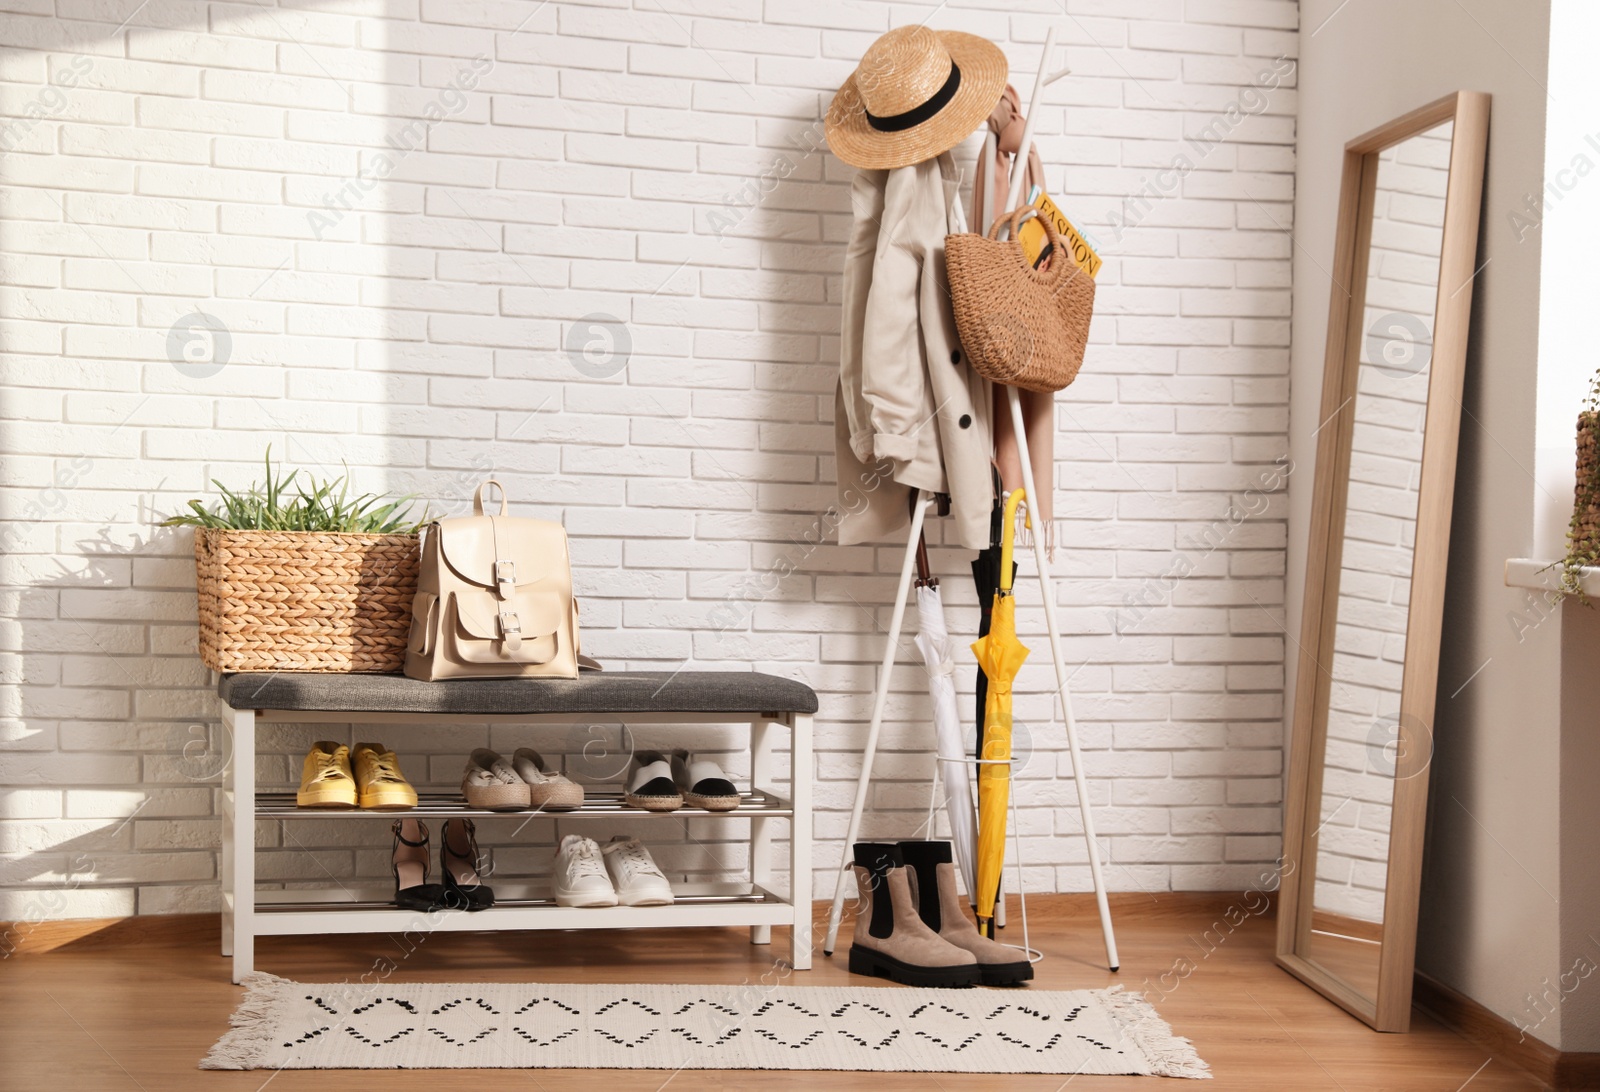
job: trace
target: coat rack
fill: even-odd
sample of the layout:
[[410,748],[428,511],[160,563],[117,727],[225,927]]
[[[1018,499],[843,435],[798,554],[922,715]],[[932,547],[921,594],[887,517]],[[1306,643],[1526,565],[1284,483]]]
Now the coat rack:
[[[884,657],[881,664],[864,753],[825,938],[824,953],[831,956],[836,945],[853,845],[858,837],[899,642],[929,496],[919,492],[913,511]],[[1069,687],[1069,677],[1057,624],[1054,590],[1042,528],[1031,536],[1051,653],[1056,672],[1083,831],[1086,842],[1109,969],[1119,970],[1119,961]],[[1040,103],[1044,87],[1069,74],[1068,68],[1046,74],[1055,41],[1055,28],[1049,28],[1027,111],[1020,148],[1013,164],[1006,209],[1015,209],[1021,201],[1035,118],[1034,107]],[[1008,386],[1007,397],[1027,498],[1039,496],[1034,480],[1019,392]],[[992,223],[994,212],[983,210],[983,223]]]

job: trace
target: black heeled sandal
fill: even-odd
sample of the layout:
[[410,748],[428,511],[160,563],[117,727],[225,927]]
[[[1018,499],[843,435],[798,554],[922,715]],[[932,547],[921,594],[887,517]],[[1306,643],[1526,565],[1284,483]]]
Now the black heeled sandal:
[[[441,839],[441,864],[445,905],[470,912],[487,909],[494,904],[493,890],[483,883],[478,871],[479,854],[475,839],[475,826],[471,819],[451,819],[444,822]],[[465,846],[459,846],[463,832],[465,836]]]
[[391,829],[395,839],[391,864],[396,886],[394,901],[399,908],[427,911],[437,910],[444,906],[446,893],[441,885],[427,882],[430,860],[430,842],[427,827],[416,819],[399,819],[393,823]]

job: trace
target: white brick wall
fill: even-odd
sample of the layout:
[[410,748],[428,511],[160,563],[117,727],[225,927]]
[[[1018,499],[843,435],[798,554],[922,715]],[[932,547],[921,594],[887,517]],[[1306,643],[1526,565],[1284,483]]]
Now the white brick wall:
[[[1050,188],[1106,257],[1088,367],[1059,403],[1060,602],[1092,785],[1116,889],[1216,888],[1249,883],[1277,853],[1280,797],[1287,357],[1297,9],[1291,0],[1070,0],[1067,5],[964,0],[943,5],[737,0],[549,0],[286,0],[277,6],[152,2],[120,29],[126,4],[31,0],[0,14],[0,549],[0,918],[173,911],[215,906],[217,708],[195,656],[190,535],[152,526],[215,478],[247,482],[263,452],[327,473],[347,461],[361,488],[419,491],[450,511],[491,468],[528,513],[563,519],[571,532],[588,648],[617,667],[742,666],[802,678],[818,688],[818,895],[830,893],[900,550],[807,544],[834,499],[831,409],[849,170],[820,149],[819,112],[876,33],[925,18],[1002,42],[1025,90],[1052,24],[1076,73],[1050,90],[1037,122]],[[1024,584],[1020,624],[1036,659],[1019,681],[1017,710],[1034,748],[1017,788],[1033,890],[1085,890],[1088,877],[1036,597]],[[920,670],[897,673],[868,835],[910,836],[926,814],[929,731]],[[309,823],[260,831],[263,877],[289,883],[387,871],[382,830]],[[582,750],[570,735],[413,727],[383,733],[415,779],[450,784],[472,745]],[[232,340],[224,368],[180,370],[168,356],[169,329],[195,311],[218,317]],[[263,782],[288,784],[310,740],[361,737],[337,726],[272,730],[263,741]],[[510,825],[484,824],[500,870],[541,871],[554,824],[540,819],[509,842]],[[675,873],[739,865],[739,848],[700,841],[725,830],[702,821],[659,855]],[[612,344],[581,320],[608,315],[632,345],[625,367],[601,379],[567,345]],[[976,623],[964,553],[937,546],[956,632]],[[719,634],[710,620],[732,597],[740,622]],[[691,738],[737,749],[720,729]]]

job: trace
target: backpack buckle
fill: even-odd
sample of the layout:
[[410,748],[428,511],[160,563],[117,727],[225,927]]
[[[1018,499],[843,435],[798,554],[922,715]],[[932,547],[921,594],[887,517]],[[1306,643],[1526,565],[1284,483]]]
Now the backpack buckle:
[[498,615],[502,638],[505,642],[507,651],[514,653],[520,648],[521,640],[521,632],[520,623],[516,612],[502,611]]

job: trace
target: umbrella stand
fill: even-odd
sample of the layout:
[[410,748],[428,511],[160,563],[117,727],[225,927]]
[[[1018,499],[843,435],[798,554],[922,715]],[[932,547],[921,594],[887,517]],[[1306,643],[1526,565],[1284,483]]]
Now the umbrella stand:
[[[1025,887],[1020,881],[1023,865],[1021,854],[1020,821],[1017,812],[1016,794],[1012,793],[1010,804],[1014,850],[1018,877],[1019,910],[1021,914],[1023,945],[1006,944],[1026,953],[1030,963],[1037,963],[1043,960],[1043,952],[1031,947],[1027,919]],[[955,764],[958,768],[957,776],[966,776],[965,767],[975,762],[979,765],[1000,761],[1009,763],[1013,760],[974,759],[966,755],[954,757],[940,754],[935,756],[935,782],[925,825],[930,832],[935,828],[935,804],[940,778],[939,768],[946,764]],[[1003,904],[997,896],[995,921],[997,926],[1005,926],[1001,916]]]
[[[1022,922],[1023,945],[1006,944],[1009,947],[1017,948],[1027,954],[1030,963],[1039,963],[1043,958],[1043,953],[1030,947],[1026,903],[1025,886],[1022,882],[1023,864],[1021,850],[1020,825],[1015,791],[1010,794],[1010,803],[1013,849],[1016,857],[1017,887],[1020,914]],[[1013,765],[1014,759],[976,759],[976,764],[980,766],[990,764],[1002,763],[1008,766]],[[995,924],[1004,926],[1002,897],[997,894]],[[960,762],[974,762],[969,758],[962,758]]]

